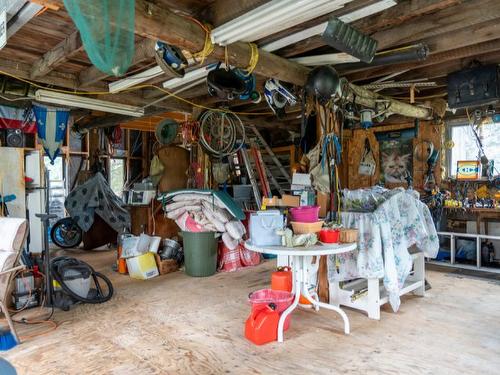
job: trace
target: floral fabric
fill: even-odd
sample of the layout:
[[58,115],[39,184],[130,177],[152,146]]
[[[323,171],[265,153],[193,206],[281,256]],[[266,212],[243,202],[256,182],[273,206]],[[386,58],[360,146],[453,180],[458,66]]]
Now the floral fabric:
[[358,249],[353,252],[329,257],[328,266],[328,277],[330,281],[344,281],[359,278],[383,278],[384,285],[389,295],[389,301],[394,311],[398,311],[400,303],[399,292],[402,287],[412,268],[412,258],[408,251],[409,247],[416,245],[419,250],[423,251],[426,257],[435,258],[439,249],[439,242],[434,223],[428,207],[417,199],[411,192],[401,191],[382,203],[372,213],[350,212],[341,212],[341,219],[344,227],[358,229]]

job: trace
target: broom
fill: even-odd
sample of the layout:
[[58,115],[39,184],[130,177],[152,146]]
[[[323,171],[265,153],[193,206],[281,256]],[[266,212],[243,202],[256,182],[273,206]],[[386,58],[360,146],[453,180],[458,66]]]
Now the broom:
[[0,329],[0,351],[5,351],[9,350],[17,345],[17,342],[14,336],[9,329]]

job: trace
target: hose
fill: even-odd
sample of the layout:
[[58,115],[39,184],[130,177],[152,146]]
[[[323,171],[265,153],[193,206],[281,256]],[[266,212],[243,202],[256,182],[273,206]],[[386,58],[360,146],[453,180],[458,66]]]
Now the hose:
[[[51,262],[51,272],[52,276],[60,285],[64,292],[76,300],[84,303],[93,304],[98,304],[106,302],[112,298],[114,290],[111,281],[104,275],[94,270],[89,264],[77,259],[64,256],[54,258]],[[92,298],[85,298],[73,292],[65,283],[62,276],[65,269],[82,270],[88,270],[92,276],[96,289],[96,295]],[[108,290],[107,295],[103,295],[103,291],[100,284],[99,279],[103,280],[107,286]]]

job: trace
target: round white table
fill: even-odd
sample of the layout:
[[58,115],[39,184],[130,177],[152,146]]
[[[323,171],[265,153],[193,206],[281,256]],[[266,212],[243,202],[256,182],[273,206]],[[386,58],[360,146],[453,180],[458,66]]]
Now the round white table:
[[[293,303],[281,315],[278,326],[278,342],[283,342],[283,328],[286,317],[298,306],[301,295],[307,299],[317,311],[320,307],[335,311],[341,316],[344,322],[344,328],[345,334],[350,334],[350,327],[348,318],[344,311],[337,306],[321,302],[313,298],[308,289],[308,285],[309,277],[311,272],[317,272],[319,264],[319,257],[323,255],[334,255],[349,252],[355,250],[357,246],[356,243],[340,244],[330,244],[322,243],[309,247],[260,246],[254,246],[250,241],[246,241],[245,246],[248,250],[268,254],[286,256],[290,257],[293,276],[293,281],[292,292],[294,295]],[[315,267],[311,267],[313,257],[317,256]]]

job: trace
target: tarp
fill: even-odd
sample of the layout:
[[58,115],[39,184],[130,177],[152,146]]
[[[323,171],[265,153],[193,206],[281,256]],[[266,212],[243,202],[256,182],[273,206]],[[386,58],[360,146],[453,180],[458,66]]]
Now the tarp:
[[84,183],[73,190],[66,199],[65,203],[65,207],[69,214],[77,223],[83,231],[88,232],[94,221],[94,215],[97,214],[118,233],[122,232],[124,227],[130,228],[130,216],[127,210],[123,206],[123,202],[111,189],[107,181],[101,173],[97,173]]

